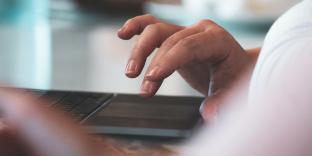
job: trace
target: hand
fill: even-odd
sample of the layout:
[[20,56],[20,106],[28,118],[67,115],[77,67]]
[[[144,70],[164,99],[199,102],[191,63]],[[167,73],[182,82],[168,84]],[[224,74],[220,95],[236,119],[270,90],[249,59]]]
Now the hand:
[[208,97],[206,107],[207,111],[215,110],[215,106],[220,104],[220,100],[225,94],[249,67],[254,63],[252,58],[247,53],[226,30],[210,20],[204,20],[188,27],[179,26],[163,22],[150,15],[144,15],[128,20],[118,33],[119,37],[123,39],[129,39],[136,35],[141,35],[131,54],[126,70],[126,75],[132,78],[137,77],[141,72],[148,56],[157,48],[159,48],[148,68],[141,86],[141,95],[148,97],[153,96],[158,90],[165,78],[171,75],[174,71],[178,71],[181,76],[195,89]]

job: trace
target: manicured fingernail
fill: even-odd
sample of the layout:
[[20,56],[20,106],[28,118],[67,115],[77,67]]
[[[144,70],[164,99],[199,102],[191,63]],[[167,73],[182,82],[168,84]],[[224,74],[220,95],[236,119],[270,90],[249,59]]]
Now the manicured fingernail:
[[145,79],[149,79],[152,80],[156,75],[157,77],[160,71],[160,68],[157,66],[155,67],[151,70],[149,71],[145,77],[147,78]]
[[146,96],[150,95],[151,94],[152,94],[154,87],[154,86],[153,82],[147,81],[145,81],[142,86],[141,89],[141,95]]
[[126,68],[125,72],[127,76],[131,76],[130,77],[135,75],[137,73],[138,67],[137,63],[133,60],[130,60],[127,65]]

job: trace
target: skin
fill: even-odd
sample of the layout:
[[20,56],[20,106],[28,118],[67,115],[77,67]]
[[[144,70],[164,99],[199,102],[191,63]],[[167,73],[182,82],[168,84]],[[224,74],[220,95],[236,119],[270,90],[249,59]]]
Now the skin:
[[145,64],[148,56],[155,51],[155,55],[148,67],[141,86],[141,96],[148,97],[154,96],[157,91],[160,87],[164,80],[174,72],[177,71],[191,87],[203,94],[206,98],[205,102],[204,117],[208,119],[212,112],[215,112],[220,105],[222,105],[222,100],[234,85],[237,80],[241,79],[246,72],[252,73],[250,71],[253,67],[256,61],[260,49],[244,50],[234,38],[224,29],[210,20],[203,20],[193,25],[186,27],[171,24],[162,21],[150,15],[142,15],[131,19],[126,22],[123,27],[119,30],[118,35],[121,39],[128,40],[134,36],[139,34],[139,39],[135,45],[131,53],[126,69],[125,73],[129,78],[134,78],[140,75]]
[[[195,89],[206,96],[204,107],[203,115],[206,120],[212,119],[219,106],[223,104],[225,98],[230,92],[236,80],[240,80],[244,79],[249,80],[250,74],[256,61],[260,49],[244,50],[228,32],[210,20],[204,20],[198,23],[188,27],[178,26],[163,22],[149,15],[142,15],[129,20],[121,29],[118,33],[119,37],[123,39],[130,39],[135,35],[140,35],[140,39],[136,44],[131,54],[126,70],[126,76],[134,78],[140,75],[145,63],[146,59],[152,52],[156,50],[156,54],[148,68],[143,81],[141,94],[146,97],[150,97],[154,95],[162,84],[163,80],[176,71]],[[156,151],[145,151],[141,153],[128,153],[121,148],[108,143],[105,139],[89,135],[84,129],[69,118],[60,111],[47,108],[45,106],[48,101],[38,101],[33,95],[16,90],[8,89],[0,89],[0,155],[21,156],[86,156],[90,155],[99,156],[106,155],[123,156],[137,155],[135,156],[151,155]],[[165,150],[158,150],[156,155],[173,156],[178,154],[171,151]]]

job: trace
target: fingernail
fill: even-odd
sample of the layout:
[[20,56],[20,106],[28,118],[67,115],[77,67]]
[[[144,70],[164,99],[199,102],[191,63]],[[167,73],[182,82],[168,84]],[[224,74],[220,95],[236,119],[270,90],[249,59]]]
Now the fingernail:
[[149,81],[145,81],[142,86],[141,89],[141,95],[146,96],[152,94],[154,88],[154,84],[153,83]]
[[123,27],[119,29],[118,32],[122,32],[124,29],[124,27]]
[[137,72],[138,65],[137,64],[134,60],[130,60],[127,65],[126,67],[126,71],[125,72],[127,76],[134,76]]
[[215,105],[208,105],[210,106],[206,106],[205,111],[204,109],[203,117],[206,122],[214,122],[216,119],[218,113],[217,112],[217,106]]
[[218,114],[218,110],[217,105],[216,105],[212,103],[208,103],[209,97],[208,99],[206,98],[201,104],[200,108],[200,112],[203,118],[206,122],[214,122],[216,119]]
[[126,24],[122,26],[119,30],[119,32],[122,32],[126,30],[127,28],[128,30],[128,25]]
[[161,69],[157,66],[155,67],[151,70],[149,71],[145,77],[147,78],[145,79],[150,79],[151,80],[156,76],[159,74],[160,70]]

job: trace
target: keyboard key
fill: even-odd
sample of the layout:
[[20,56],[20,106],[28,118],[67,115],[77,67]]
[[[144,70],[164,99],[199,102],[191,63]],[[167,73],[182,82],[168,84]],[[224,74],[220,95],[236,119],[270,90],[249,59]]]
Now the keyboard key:
[[44,99],[48,101],[48,105],[51,106],[52,106],[61,100],[67,95],[69,94],[67,92],[55,91],[48,91],[46,94],[41,97],[40,98],[40,99]]
[[83,120],[84,119],[89,115],[95,111],[100,107],[107,101],[113,97],[113,94],[97,93],[74,92],[66,91],[48,91],[36,90],[26,89],[25,92],[31,92],[38,96],[38,100],[42,100],[43,99],[47,101],[48,107],[57,108],[55,107],[60,108],[64,110],[64,114],[66,112],[70,112],[75,119],[79,121]]
[[84,119],[89,115],[87,114],[79,113],[77,114],[73,114],[73,118],[77,120],[78,121],[80,121]]
[[97,96],[97,98],[93,95],[84,100],[83,102],[79,104],[76,108],[72,110],[72,113],[77,114],[89,114],[93,112],[98,108],[104,103],[111,98],[112,98],[113,94],[101,94],[101,96]]
[[56,104],[56,106],[59,106],[65,110],[63,111],[68,111],[68,112],[75,108],[78,105],[85,100],[88,96],[88,94],[86,93],[71,93],[65,97]]
[[46,94],[47,92],[48,91],[36,90],[35,90],[30,91],[36,95],[36,96],[40,97]]

